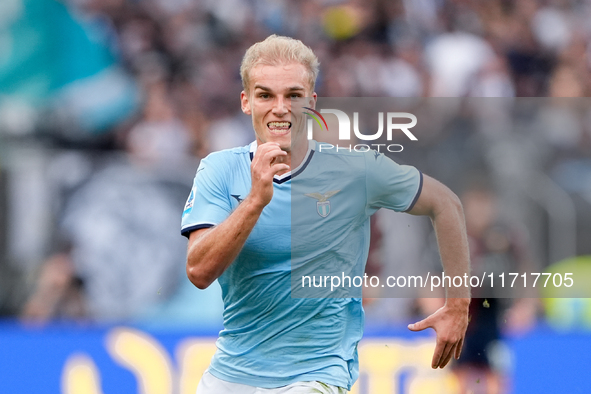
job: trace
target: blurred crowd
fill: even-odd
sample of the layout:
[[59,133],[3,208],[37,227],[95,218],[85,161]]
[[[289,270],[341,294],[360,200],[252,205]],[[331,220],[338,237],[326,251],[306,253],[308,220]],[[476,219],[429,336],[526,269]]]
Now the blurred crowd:
[[[51,94],[52,99],[26,102],[17,91],[0,93],[0,236],[0,313],[43,321],[59,318],[94,320],[139,319],[143,321],[220,325],[220,289],[197,292],[184,277],[185,242],[180,236],[180,216],[198,160],[213,151],[246,144],[254,139],[250,119],[240,112],[240,61],[247,47],[273,33],[300,38],[316,52],[322,66],[316,90],[321,97],[504,97],[507,103],[516,97],[588,97],[591,93],[591,3],[587,0],[294,0],[63,0],[57,4],[114,58],[112,67],[73,81]],[[475,178],[486,179],[502,204],[512,200],[514,212],[533,200],[538,205],[515,217],[524,218],[519,250],[533,249],[527,259],[539,268],[575,254],[591,253],[588,244],[576,241],[590,237],[591,171],[591,110],[574,102],[568,109],[550,105],[524,130],[512,133],[470,119],[458,108],[446,120],[448,129],[422,137],[414,156],[398,156],[450,185],[456,192],[469,191]],[[575,246],[563,252],[546,244],[551,225],[567,226],[550,207],[566,199],[575,219]],[[428,226],[414,225],[409,240],[396,251],[413,260],[431,237]],[[417,312],[418,304],[402,308],[381,306],[367,317],[401,319]],[[28,0],[13,0],[2,6],[11,11],[25,19]],[[529,190],[524,190],[524,176],[542,174]],[[0,33],[9,31],[11,20],[0,18]],[[89,110],[112,114],[109,122]],[[383,223],[382,238],[395,230]],[[507,166],[523,168],[519,178]],[[70,61],[84,62],[86,51]],[[0,56],[0,87],[5,77]],[[468,218],[478,223],[478,208]],[[108,105],[120,101],[118,113]],[[528,254],[507,249],[505,255]],[[501,219],[487,218],[491,225]]]

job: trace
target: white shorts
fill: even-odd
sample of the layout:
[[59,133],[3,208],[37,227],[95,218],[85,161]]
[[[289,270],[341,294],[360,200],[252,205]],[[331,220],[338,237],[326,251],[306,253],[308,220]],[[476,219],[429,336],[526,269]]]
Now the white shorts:
[[203,376],[198,386],[196,394],[347,394],[347,389],[315,381],[307,382],[299,382],[276,388],[267,389],[247,385],[228,382],[220,379],[214,376],[207,370]]

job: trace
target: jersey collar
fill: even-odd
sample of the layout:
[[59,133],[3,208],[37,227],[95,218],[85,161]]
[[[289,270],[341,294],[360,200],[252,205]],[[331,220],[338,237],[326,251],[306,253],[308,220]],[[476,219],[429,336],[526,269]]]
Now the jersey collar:
[[[274,183],[281,184],[287,181],[301,173],[305,169],[309,163],[315,151],[316,143],[314,140],[308,140],[308,149],[304,158],[298,167],[280,176],[275,175],[273,181]],[[250,158],[252,162],[258,145],[256,140],[250,144]]]

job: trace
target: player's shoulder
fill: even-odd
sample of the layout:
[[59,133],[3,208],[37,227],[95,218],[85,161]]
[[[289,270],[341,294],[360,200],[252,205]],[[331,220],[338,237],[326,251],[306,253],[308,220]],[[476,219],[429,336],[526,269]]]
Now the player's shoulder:
[[245,168],[250,167],[250,145],[238,147],[221,150],[210,153],[204,158],[200,162],[195,175],[197,180],[200,175],[203,181],[217,179],[220,181],[227,182],[231,180],[233,174],[239,173],[243,173]]
[[245,161],[250,161],[250,153],[251,149],[250,145],[246,145],[246,146],[231,148],[213,152],[208,154],[205,158],[202,159],[199,167],[201,168],[205,166],[214,167],[221,171],[234,168],[237,166],[244,164]]
[[210,162],[226,161],[239,160],[243,157],[249,157],[251,150],[251,144],[244,146],[231,148],[213,152],[208,154],[203,160]]

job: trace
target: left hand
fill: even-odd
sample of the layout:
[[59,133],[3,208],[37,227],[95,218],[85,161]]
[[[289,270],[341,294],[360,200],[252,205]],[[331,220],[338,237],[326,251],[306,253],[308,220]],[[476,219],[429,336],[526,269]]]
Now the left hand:
[[434,329],[436,333],[436,345],[431,365],[433,369],[444,368],[449,362],[453,356],[459,360],[468,324],[468,308],[470,299],[461,299],[448,299],[445,305],[426,318],[416,323],[407,325],[411,331],[421,331],[430,327]]

